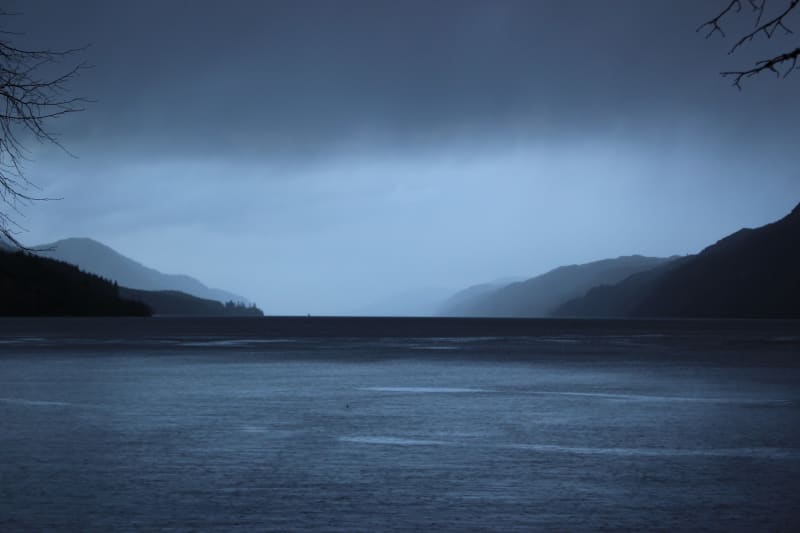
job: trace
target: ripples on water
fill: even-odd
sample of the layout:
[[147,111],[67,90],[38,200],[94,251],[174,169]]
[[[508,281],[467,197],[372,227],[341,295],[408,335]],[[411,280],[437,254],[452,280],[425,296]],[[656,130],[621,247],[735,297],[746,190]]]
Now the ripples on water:
[[797,530],[800,521],[800,374],[795,324],[711,324],[706,334],[697,324],[633,325],[629,332],[571,325],[555,332],[553,323],[537,324],[531,334],[519,334],[520,325],[478,325],[480,335],[454,335],[452,330],[412,336],[406,324],[367,323],[392,335],[352,335],[360,323],[348,324],[347,336],[301,335],[264,322],[176,323],[153,321],[126,334],[103,322],[0,324],[0,530],[347,530],[603,530],[630,529]]

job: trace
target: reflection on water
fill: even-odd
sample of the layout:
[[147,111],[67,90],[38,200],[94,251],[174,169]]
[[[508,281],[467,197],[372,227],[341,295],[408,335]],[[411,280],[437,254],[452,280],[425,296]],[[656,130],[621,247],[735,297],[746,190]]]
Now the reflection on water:
[[447,445],[448,443],[443,441],[419,439],[414,439],[397,437],[383,436],[356,436],[352,437],[340,437],[339,441],[366,444],[404,445]]
[[0,398],[0,403],[16,404],[20,405],[35,406],[51,406],[64,407],[72,405],[71,403],[60,401],[55,401],[33,400],[21,398]]
[[796,460],[800,458],[800,449],[762,448],[714,449],[680,449],[658,448],[626,448],[622,447],[612,448],[584,447],[549,445],[537,444],[514,444],[506,447],[540,452],[569,453],[588,455],[610,455],[656,457],[711,457],[777,459],[792,459]]
[[[629,529],[796,530],[800,522],[800,369],[792,360],[793,345],[781,345],[770,352],[759,344],[730,344],[702,337],[694,327],[691,340],[676,341],[680,333],[635,332],[636,352],[620,352],[621,336],[617,331],[613,344],[592,345],[586,341],[563,343],[508,337],[414,339],[393,336],[382,339],[331,338],[314,340],[253,335],[192,338],[153,334],[125,345],[116,331],[113,342],[63,342],[28,333],[22,342],[0,348],[0,530],[198,529],[203,530],[563,530]],[[444,356],[427,356],[416,348],[427,344],[455,346]]]
[[[502,449],[504,448],[545,453],[561,453],[587,455],[605,455],[659,457],[714,457],[737,458],[752,458],[781,460],[788,459],[800,460],[800,449],[790,448],[747,448],[725,449],[691,449],[647,448],[564,446],[548,444],[513,444],[483,443],[484,446]],[[476,446],[476,443],[462,440],[432,440],[390,436],[349,436],[339,438],[340,441],[364,444],[389,445],[427,445],[450,446]]]
[[482,389],[449,387],[365,387],[360,390],[380,392],[396,392],[419,393],[464,393],[485,392],[489,392],[488,390]]
[[606,393],[590,392],[561,391],[528,391],[527,394],[548,395],[555,395],[585,397],[610,400],[623,401],[664,402],[693,402],[716,403],[762,404],[783,404],[791,402],[791,400],[783,399],[770,399],[764,398],[758,399],[743,397],[730,397],[726,398],[714,397],[664,396],[637,394]]

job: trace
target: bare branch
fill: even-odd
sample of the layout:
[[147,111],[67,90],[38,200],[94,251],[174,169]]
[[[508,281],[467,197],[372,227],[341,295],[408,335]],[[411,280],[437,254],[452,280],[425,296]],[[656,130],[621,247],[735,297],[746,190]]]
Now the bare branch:
[[752,41],[754,37],[762,32],[769,40],[778,29],[782,29],[789,34],[793,33],[784,23],[785,17],[800,4],[800,0],[791,0],[785,10],[770,20],[762,24],[758,25],[763,13],[763,3],[758,16],[756,28],[751,32],[745,35],[735,43],[729,52],[730,55],[735,52],[744,43]]
[[[29,50],[16,47],[8,40],[17,33],[1,29],[0,34],[0,204],[5,205],[0,210],[0,235],[21,249],[28,250],[15,236],[19,231],[25,231],[14,219],[23,216],[19,208],[32,202],[50,200],[28,192],[35,187],[24,175],[23,166],[29,159],[29,152],[24,142],[29,139],[57,146],[69,154],[49,127],[51,120],[84,110],[84,105],[90,101],[84,98],[67,96],[69,83],[84,70],[91,67],[83,62],[62,69],[62,64],[86,48],[60,50],[44,49]],[[0,18],[15,15],[0,10]],[[8,216],[10,211],[15,217]]]
[[[800,47],[794,50],[774,57],[766,60],[758,61],[755,67],[742,71],[728,71],[720,73],[724,77],[734,77],[733,85],[741,90],[741,83],[743,79],[752,77],[764,71],[769,71],[773,72],[778,76],[787,77],[797,66],[797,61],[800,56]],[[787,62],[791,62],[791,64],[782,74],[778,67]]]
[[[786,0],[785,8],[766,20],[764,19],[767,0],[747,0],[755,16],[755,22],[754,29],[741,37],[735,42],[729,51],[729,55],[734,53],[745,44],[751,42],[758,36],[763,34],[767,39],[772,39],[780,29],[784,35],[793,35],[792,31],[786,23],[787,16],[800,5],[800,0]],[[732,77],[734,86],[741,90],[741,84],[743,80],[757,75],[765,71],[770,71],[781,77],[785,77],[796,69],[800,48],[794,49],[757,62],[753,68],[720,72],[723,77]],[[742,0],[731,0],[718,15],[699,26],[696,31],[699,32],[708,28],[706,39],[718,32],[724,39],[725,34],[722,28],[723,19],[731,13],[736,14],[742,12]],[[788,68],[780,72],[784,64],[789,64]]]
[[741,11],[741,0],[731,0],[727,7],[720,12],[717,16],[704,23],[697,28],[695,32],[699,32],[706,27],[710,27],[710,31],[706,34],[706,38],[710,38],[715,33],[719,33],[725,38],[725,34],[720,24],[721,20],[733,9],[736,8],[737,13]]
[[756,0],[751,0],[751,4],[754,10],[757,14],[755,25],[757,28],[761,23],[766,4],[766,0],[762,0],[759,5]]

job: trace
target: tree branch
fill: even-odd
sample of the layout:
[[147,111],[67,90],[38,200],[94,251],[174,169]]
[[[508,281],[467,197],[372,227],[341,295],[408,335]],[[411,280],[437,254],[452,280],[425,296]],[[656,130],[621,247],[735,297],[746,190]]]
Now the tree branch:
[[770,20],[760,25],[759,24],[766,0],[764,0],[761,5],[760,12],[757,19],[756,28],[751,32],[745,35],[735,43],[729,52],[729,55],[733,53],[742,45],[747,42],[752,41],[755,36],[763,32],[769,40],[774,34],[778,29],[782,29],[789,34],[793,33],[784,23],[785,17],[800,4],[800,0],[791,0],[785,10]]
[[[747,0],[755,15],[755,22],[754,29],[744,35],[735,42],[729,51],[729,55],[734,53],[745,44],[751,42],[759,35],[763,34],[767,39],[771,39],[779,29],[785,34],[794,34],[786,23],[786,17],[800,5],[800,0],[788,0],[784,9],[771,18],[763,22],[767,0]],[[772,71],[778,76],[786,77],[791,72],[796,69],[800,48],[794,49],[757,62],[753,68],[720,72],[723,77],[732,77],[734,86],[741,90],[741,84],[743,80],[757,75],[765,71]],[[731,13],[736,14],[742,12],[743,0],[731,0],[718,15],[700,25],[695,31],[699,32],[707,28],[706,39],[718,33],[724,38],[725,34],[722,28],[723,19]],[[782,73],[780,67],[788,62],[792,64]]]
[[708,26],[710,29],[706,36],[707,40],[717,32],[725,38],[725,34],[720,24],[721,20],[735,7],[737,13],[741,11],[741,0],[731,0],[727,7],[720,12],[717,16],[700,25],[695,32],[699,32]]
[[[784,78],[797,68],[798,57],[800,57],[800,47],[794,50],[774,57],[770,59],[758,61],[755,67],[742,71],[727,71],[720,73],[724,77],[734,77],[733,85],[741,90],[741,81],[746,78],[752,77],[766,70],[773,72],[778,76]],[[791,61],[791,65],[781,74],[778,67],[784,63]]]
[[[29,152],[24,144],[24,140],[33,139],[42,143],[54,144],[69,154],[49,127],[51,120],[73,113],[82,111],[89,100],[79,97],[66,97],[69,83],[85,69],[91,67],[82,62],[65,69],[61,68],[61,64],[86,48],[60,50],[42,49],[27,50],[16,47],[8,39],[16,33],[3,30],[0,34],[0,204],[6,208],[0,210],[0,235],[18,247],[27,250],[14,235],[23,229],[14,219],[22,216],[20,206],[36,201],[50,200],[32,195],[28,191],[35,186],[24,176],[23,165],[28,159]],[[12,15],[0,10],[0,17]]]

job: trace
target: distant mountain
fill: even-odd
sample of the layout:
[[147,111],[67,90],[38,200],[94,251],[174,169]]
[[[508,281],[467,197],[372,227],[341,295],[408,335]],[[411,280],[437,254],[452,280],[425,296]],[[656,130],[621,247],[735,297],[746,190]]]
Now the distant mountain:
[[149,316],[151,312],[147,305],[119,297],[119,288],[112,282],[95,275],[82,272],[74,265],[22,252],[12,252],[0,251],[0,316]]
[[493,292],[501,289],[513,283],[520,281],[516,279],[505,278],[500,280],[474,285],[457,292],[448,298],[444,303],[440,305],[437,314],[440,316],[462,316],[462,313],[480,299]]
[[478,285],[456,294],[444,306],[442,314],[448,316],[518,317],[539,317],[548,316],[564,302],[583,295],[591,288],[600,285],[617,283],[631,275],[667,264],[676,258],[660,258],[635,255],[577,265],[562,266],[536,277],[520,282],[512,283],[498,288],[490,285]]
[[184,275],[164,274],[120,254],[108,246],[88,238],[69,238],[35,248],[41,249],[40,255],[64,261],[78,266],[83,270],[113,280],[126,287],[151,291],[179,291],[202,298],[226,302],[230,301],[247,303],[246,299],[238,295],[218,289],[209,288],[194,278]]
[[566,303],[555,312],[556,316],[601,317],[704,317],[727,318],[800,318],[800,203],[791,213],[779,221],[754,229],[742,229],[706,248],[699,254],[685,258],[652,271],[633,276],[615,285],[592,289],[585,296]]
[[230,302],[224,304],[219,301],[201,298],[177,291],[146,291],[120,287],[119,293],[124,299],[142,303],[147,305],[156,316],[263,316],[263,312],[254,305],[235,304]]

